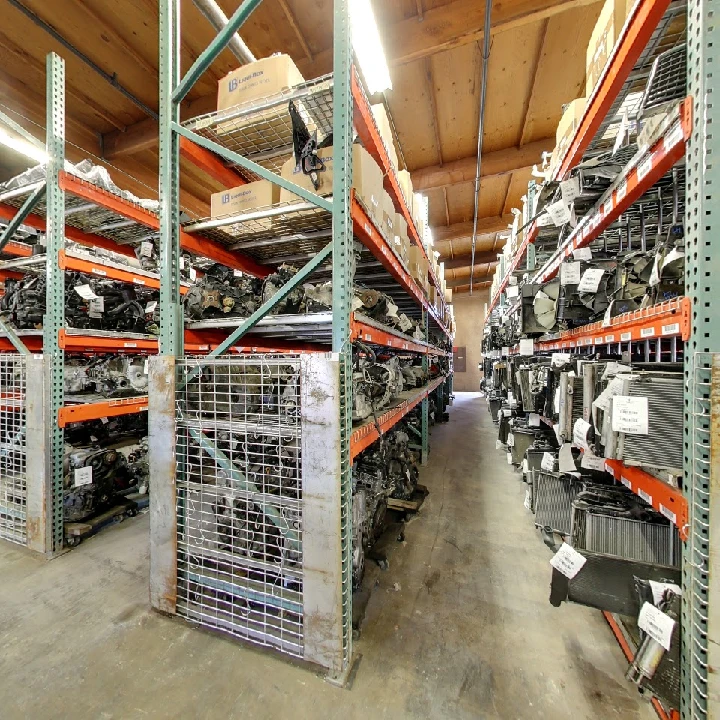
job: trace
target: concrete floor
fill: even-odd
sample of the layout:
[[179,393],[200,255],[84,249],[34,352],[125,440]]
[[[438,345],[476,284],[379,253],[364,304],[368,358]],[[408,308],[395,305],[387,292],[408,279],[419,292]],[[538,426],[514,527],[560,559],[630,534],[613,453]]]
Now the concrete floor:
[[523,486],[495,446],[496,433],[482,397],[459,393],[449,423],[432,431],[430,463],[421,478],[432,490],[419,516],[407,525],[405,544],[397,544],[369,604],[364,630],[355,648],[362,656],[351,689],[337,689],[306,669],[289,664],[274,655],[192,628],[180,620],[161,617],[148,608],[148,516],[140,517],[110,529],[56,560],[46,562],[5,543],[0,543],[0,712],[2,719],[100,719],[329,718],[511,719],[540,718],[650,720],[655,714],[623,676],[627,664],[599,612],[576,606],[551,607],[548,601],[550,551],[542,544],[523,505]]

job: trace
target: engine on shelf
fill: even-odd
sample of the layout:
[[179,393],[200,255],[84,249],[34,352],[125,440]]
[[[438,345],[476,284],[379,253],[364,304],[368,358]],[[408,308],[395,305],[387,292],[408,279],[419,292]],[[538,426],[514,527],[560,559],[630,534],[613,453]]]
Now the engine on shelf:
[[[106,279],[99,279],[79,273],[69,272],[65,276],[65,291],[66,299],[65,316],[67,325],[71,328],[155,334],[159,334],[159,328],[152,316],[148,317],[157,306],[158,292],[147,288],[138,288],[123,282]],[[19,280],[9,278],[5,280],[5,293],[0,302],[0,314],[17,329],[41,329],[46,309],[46,281],[44,276],[29,276]]]
[[102,356],[87,360],[83,358],[74,358],[66,361],[64,378],[66,395],[77,395],[87,393],[93,393],[106,397],[129,397],[148,393],[148,376],[146,366],[147,360],[141,356],[117,356]]
[[203,276],[189,289],[184,298],[184,304],[187,317],[196,320],[230,314],[247,317],[257,310],[261,303],[260,293],[262,285],[262,281],[245,274],[236,276],[233,270],[218,264],[208,267]]
[[383,408],[388,405],[392,397],[396,396],[404,389],[404,379],[399,358],[395,356],[383,362],[378,361],[375,351],[368,346],[356,343],[353,349],[353,420],[361,420],[376,414]]

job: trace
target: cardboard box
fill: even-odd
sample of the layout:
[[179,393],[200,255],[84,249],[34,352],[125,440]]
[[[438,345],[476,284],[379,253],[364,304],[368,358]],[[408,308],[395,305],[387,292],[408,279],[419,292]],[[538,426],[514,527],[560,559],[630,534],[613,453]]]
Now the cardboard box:
[[[211,195],[211,218],[215,218],[247,212],[261,208],[272,207],[278,203],[280,196],[280,187],[268,181],[260,180],[216,193]],[[255,221],[266,228],[270,228],[271,218]],[[248,232],[258,227],[255,222],[253,228],[248,227]]]
[[387,237],[394,237],[395,233],[395,222],[396,212],[393,200],[387,191],[383,190],[381,195],[382,199],[382,215],[379,222],[383,232]]
[[586,54],[586,93],[589,97],[596,85],[612,52],[627,17],[633,5],[633,0],[606,0],[590,38]]
[[414,244],[409,247],[409,259],[408,268],[411,275],[419,285],[427,293],[429,288],[428,275],[429,264],[427,259],[424,255],[423,250]]
[[303,83],[304,79],[291,58],[284,54],[278,54],[241,67],[231,72],[218,82],[218,98],[217,109],[220,111],[273,95]]
[[[379,222],[378,217],[382,218],[382,173],[377,163],[362,146],[355,144],[353,148],[353,180],[352,185],[357,195],[363,202],[375,221]],[[333,147],[318,150],[318,157],[325,162],[325,170],[319,174],[320,185],[316,191],[309,176],[300,171],[296,171],[296,165],[294,157],[289,159],[282,167],[281,176],[286,179],[313,193],[321,195],[328,195],[332,193],[333,177]],[[282,189],[280,193],[280,203],[300,201],[298,196],[288,190]]]
[[414,207],[413,209],[414,196],[413,186],[410,173],[406,170],[399,170],[397,174],[399,184],[402,190],[409,213],[413,218]]
[[409,257],[409,247],[410,243],[407,231],[407,223],[404,217],[396,212],[394,226],[395,232],[394,236],[395,240],[395,246],[404,264],[407,266]]
[[381,137],[387,150],[392,167],[397,170],[398,164],[397,152],[395,148],[391,124],[384,104],[379,103],[371,106],[372,112]]
[[449,288],[444,290],[444,295],[445,301],[448,305],[452,303],[452,289]]
[[562,158],[570,144],[584,113],[587,99],[584,97],[575,99],[567,105],[559,124],[556,133],[556,149],[559,154],[559,158]]

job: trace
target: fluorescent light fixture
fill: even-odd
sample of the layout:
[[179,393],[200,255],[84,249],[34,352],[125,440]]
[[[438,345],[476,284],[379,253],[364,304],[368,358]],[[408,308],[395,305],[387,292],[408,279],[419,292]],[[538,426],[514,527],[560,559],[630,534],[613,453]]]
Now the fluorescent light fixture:
[[4,129],[0,127],[0,144],[9,148],[39,163],[43,163],[47,162],[47,155],[45,151],[27,141],[22,138],[10,135]]
[[352,40],[353,47],[369,93],[374,94],[391,89],[392,85],[388,68],[370,0],[351,0],[349,5]]

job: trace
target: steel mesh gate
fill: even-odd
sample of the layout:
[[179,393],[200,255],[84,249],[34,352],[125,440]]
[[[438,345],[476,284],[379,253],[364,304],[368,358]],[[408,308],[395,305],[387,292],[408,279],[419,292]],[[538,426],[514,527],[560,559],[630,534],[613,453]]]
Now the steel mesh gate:
[[27,370],[25,356],[20,354],[1,354],[0,360],[0,539],[22,544],[27,544],[27,496],[26,447],[26,418],[25,411]]
[[220,629],[262,645],[274,646],[292,655],[303,655],[302,492],[301,479],[300,365],[298,356],[260,356],[180,361],[177,367],[176,411],[177,443],[177,560],[178,564],[177,613],[204,626]]

